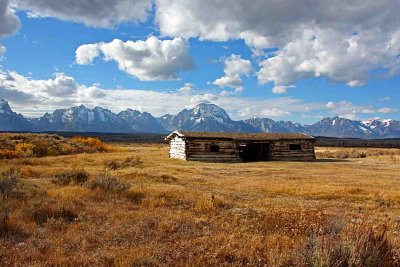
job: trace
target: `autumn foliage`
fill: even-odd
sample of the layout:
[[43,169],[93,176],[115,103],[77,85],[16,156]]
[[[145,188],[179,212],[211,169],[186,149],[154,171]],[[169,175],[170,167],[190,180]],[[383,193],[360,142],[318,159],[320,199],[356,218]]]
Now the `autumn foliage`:
[[111,150],[111,147],[105,144],[99,138],[85,137],[74,137],[70,139],[61,137],[57,135],[37,134],[0,134],[0,159],[7,159],[32,157],[35,157],[66,155],[84,153],[107,152]]
[[111,149],[110,146],[105,145],[100,139],[92,137],[84,137],[78,136],[71,139],[74,141],[83,144],[89,147],[94,149],[96,151],[102,152],[106,152],[110,150]]

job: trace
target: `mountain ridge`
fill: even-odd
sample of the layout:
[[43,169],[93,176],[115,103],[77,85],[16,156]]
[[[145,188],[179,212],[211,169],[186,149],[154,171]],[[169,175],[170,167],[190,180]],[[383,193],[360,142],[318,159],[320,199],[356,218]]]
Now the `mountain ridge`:
[[231,119],[225,110],[214,104],[202,103],[191,109],[184,109],[176,115],[167,114],[156,118],[151,113],[138,111],[130,108],[117,113],[101,107],[88,108],[83,105],[61,109],[57,109],[51,113],[47,113],[38,118],[28,119],[12,110],[6,100],[0,98],[0,131],[62,131],[118,133],[132,133],[136,132],[149,133],[167,133],[175,130],[198,131],[237,132],[298,132],[316,136],[371,139],[372,138],[400,138],[400,121],[391,119],[381,120],[376,119],[361,121],[348,119],[336,116],[324,118],[311,125],[304,125],[288,121],[275,121],[269,118],[254,118],[236,121]]

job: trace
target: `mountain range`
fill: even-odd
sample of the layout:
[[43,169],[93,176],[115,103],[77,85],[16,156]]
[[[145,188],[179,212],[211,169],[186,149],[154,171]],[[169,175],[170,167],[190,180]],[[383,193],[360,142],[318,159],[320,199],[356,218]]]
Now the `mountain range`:
[[146,133],[167,133],[178,129],[189,131],[243,132],[298,132],[318,136],[358,138],[400,138],[400,121],[392,120],[374,120],[358,121],[339,117],[325,118],[311,125],[303,125],[289,121],[275,121],[269,118],[255,118],[237,121],[231,119],[225,110],[214,104],[202,103],[191,109],[185,109],[175,115],[167,114],[157,118],[148,113],[130,109],[122,111],[117,114],[107,109],[99,107],[91,109],[82,105],[64,109],[58,109],[51,113],[47,113],[39,118],[29,119],[13,111],[6,100],[0,99],[0,131],[33,131],[37,132],[48,131],[98,132],[123,133],[141,132]]

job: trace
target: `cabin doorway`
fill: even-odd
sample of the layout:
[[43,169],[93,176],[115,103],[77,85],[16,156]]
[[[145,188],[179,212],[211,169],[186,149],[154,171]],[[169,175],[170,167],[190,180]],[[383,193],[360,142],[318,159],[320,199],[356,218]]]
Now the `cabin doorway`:
[[245,143],[247,144],[243,144],[239,145],[239,154],[240,158],[244,161],[266,161],[270,160],[270,144],[268,143]]

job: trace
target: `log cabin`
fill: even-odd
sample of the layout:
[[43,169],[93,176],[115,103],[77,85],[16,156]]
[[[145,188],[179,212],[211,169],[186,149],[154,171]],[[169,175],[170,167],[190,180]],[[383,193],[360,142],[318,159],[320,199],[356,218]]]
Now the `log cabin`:
[[187,160],[218,161],[267,161],[271,160],[294,161],[310,161],[315,159],[314,144],[316,140],[314,137],[299,133],[235,133],[213,132],[198,132],[174,131],[164,139],[170,143],[169,157]]

